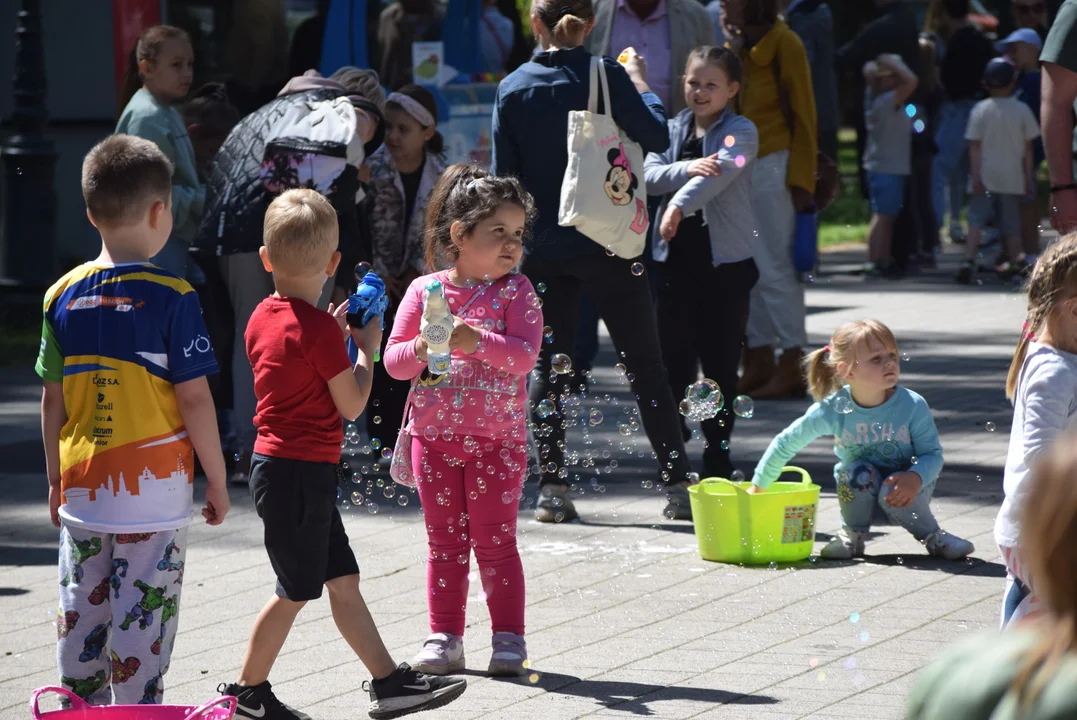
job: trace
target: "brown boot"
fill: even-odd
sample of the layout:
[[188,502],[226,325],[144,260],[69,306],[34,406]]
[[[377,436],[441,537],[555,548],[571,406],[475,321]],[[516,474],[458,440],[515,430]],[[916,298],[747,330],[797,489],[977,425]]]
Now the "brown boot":
[[745,348],[742,354],[743,373],[738,384],[738,394],[750,395],[770,381],[774,374],[775,368],[773,346],[763,346],[756,348]]
[[783,351],[780,357],[774,374],[770,381],[749,394],[756,400],[770,400],[794,398],[804,398],[807,389],[802,364],[803,356],[800,348],[791,348]]

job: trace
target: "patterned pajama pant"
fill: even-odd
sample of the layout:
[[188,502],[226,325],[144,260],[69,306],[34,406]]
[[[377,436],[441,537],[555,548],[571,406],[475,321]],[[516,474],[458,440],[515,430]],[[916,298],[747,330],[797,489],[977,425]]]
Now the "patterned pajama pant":
[[65,526],[61,530],[59,571],[60,604],[57,622],[59,675],[63,686],[94,705],[162,703],[163,683],[176,633],[186,545],[186,528],[149,533],[107,534]]

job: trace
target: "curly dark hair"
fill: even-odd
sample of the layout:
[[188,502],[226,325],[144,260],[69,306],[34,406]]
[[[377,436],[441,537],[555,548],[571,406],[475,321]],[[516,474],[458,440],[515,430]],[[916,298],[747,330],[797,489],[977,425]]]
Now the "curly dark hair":
[[515,177],[496,177],[477,165],[458,163],[447,168],[432,191],[427,208],[425,235],[425,256],[428,273],[453,264],[457,251],[451,237],[451,226],[457,222],[461,223],[465,234],[472,232],[479,223],[493,215],[500,205],[507,203],[521,207],[525,213],[525,242],[535,215],[534,200]]

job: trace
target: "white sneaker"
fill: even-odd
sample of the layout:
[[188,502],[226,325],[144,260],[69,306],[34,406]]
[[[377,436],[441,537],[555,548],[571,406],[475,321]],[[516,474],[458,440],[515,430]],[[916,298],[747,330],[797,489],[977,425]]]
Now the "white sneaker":
[[864,556],[864,534],[842,529],[833,538],[820,552],[820,557],[825,559],[846,560]]
[[429,636],[425,642],[423,647],[411,662],[412,669],[427,674],[440,676],[463,670],[465,666],[464,650],[461,636],[445,633],[436,633]]
[[927,536],[924,541],[925,546],[931,555],[953,561],[963,559],[975,551],[973,543],[940,529],[940,530]]

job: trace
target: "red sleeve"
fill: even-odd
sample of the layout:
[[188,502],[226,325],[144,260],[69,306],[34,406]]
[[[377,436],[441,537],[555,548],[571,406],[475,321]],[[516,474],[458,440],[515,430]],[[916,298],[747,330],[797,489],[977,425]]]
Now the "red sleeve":
[[304,330],[311,330],[305,333],[304,352],[307,359],[321,378],[327,382],[341,373],[352,368],[351,362],[347,352],[346,344],[336,320],[326,312],[314,308],[309,316],[301,318]]
[[404,295],[397,309],[392,330],[388,340],[383,360],[387,373],[392,377],[399,380],[409,380],[418,376],[427,365],[417,357],[415,349],[415,340],[419,333],[423,310],[422,290],[426,282],[425,277],[420,277],[411,283]]
[[483,331],[482,345],[473,356],[496,368],[515,375],[525,375],[531,371],[535,364],[542,339],[543,321],[541,311],[535,307],[536,292],[527,277],[521,274],[516,276],[518,291],[516,297],[510,300],[505,310],[506,329],[504,335]]

